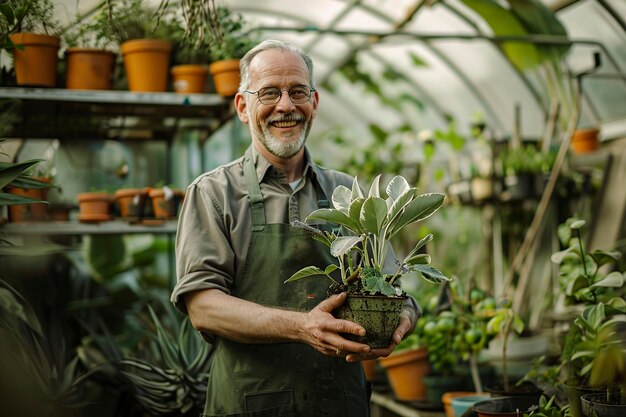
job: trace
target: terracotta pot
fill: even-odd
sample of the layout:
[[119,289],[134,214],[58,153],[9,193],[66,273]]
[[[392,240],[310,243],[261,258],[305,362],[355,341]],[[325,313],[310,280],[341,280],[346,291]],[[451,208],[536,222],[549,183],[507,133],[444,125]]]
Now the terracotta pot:
[[204,93],[208,72],[206,65],[178,65],[173,67],[172,66],[171,75],[172,73],[174,91],[181,94],[198,93]]
[[152,205],[154,213],[154,217],[161,219],[168,219],[175,218],[177,215],[179,206],[184,197],[184,193],[179,190],[171,189],[167,187],[155,188],[149,190],[149,195],[152,200]]
[[11,40],[16,46],[20,45],[24,46],[22,50],[13,48],[14,65],[16,76],[17,85],[54,87],[56,83],[56,74],[58,59],[58,52],[60,44],[60,38],[58,37],[40,34],[26,33],[16,33],[9,36]]
[[[31,204],[20,204],[8,206],[9,218],[10,221],[15,223],[33,221],[44,221],[48,220],[48,203],[33,203]],[[49,188],[30,188],[8,187],[7,186],[6,191],[11,194],[34,199],[46,201],[47,199]],[[50,178],[34,178],[44,182],[50,183]]]
[[233,59],[229,60],[217,61],[209,64],[209,69],[213,77],[215,87],[218,94],[225,97],[230,97],[236,95],[240,82],[239,59]]
[[520,417],[524,412],[528,412],[531,408],[539,402],[535,396],[526,397],[524,396],[515,396],[513,397],[500,397],[478,402],[472,406],[472,410],[480,417]]
[[456,398],[468,396],[473,396],[477,395],[477,392],[467,391],[451,391],[443,394],[441,398],[441,401],[444,407],[444,410],[446,414],[446,417],[455,417],[454,410],[452,406],[452,401]]
[[120,51],[123,57],[126,74],[130,91],[137,92],[165,92],[167,88],[171,43],[167,41],[155,39],[137,39],[124,42],[120,46]]
[[333,315],[338,318],[351,321],[359,324],[365,328],[366,332],[366,336],[359,336],[352,334],[347,334],[343,335],[345,338],[367,344],[372,348],[385,348],[390,346],[393,333],[397,326],[400,313],[404,307],[406,302],[406,297],[394,297],[348,294],[347,298],[343,305],[333,311]]
[[423,383],[423,377],[429,372],[430,368],[428,360],[428,351],[426,347],[406,350],[391,354],[388,358],[380,358],[379,362],[386,370],[389,382],[397,399],[403,401],[424,401],[426,398],[426,388]]
[[117,203],[121,217],[130,220],[134,220],[142,218],[144,215],[144,209],[146,201],[148,197],[148,189],[128,188],[126,189],[120,189],[115,192],[114,198]]
[[363,367],[366,379],[366,380],[371,381],[370,382],[375,380],[376,378],[376,369],[377,361],[374,359],[370,360],[365,360],[361,362],[361,363]]
[[599,136],[600,130],[597,128],[589,128],[587,129],[579,129],[575,130],[572,136],[571,143],[571,147],[574,152],[578,154],[583,154],[593,152],[599,148],[600,144]]
[[112,78],[114,70],[116,55],[112,52],[104,50],[91,48],[69,48],[66,52],[67,69],[66,76],[66,88],[77,90],[110,90],[112,87]]
[[79,212],[78,220],[81,222],[99,222],[111,220],[112,216],[111,209],[111,203],[112,199],[110,194],[102,192],[84,192],[78,194]]

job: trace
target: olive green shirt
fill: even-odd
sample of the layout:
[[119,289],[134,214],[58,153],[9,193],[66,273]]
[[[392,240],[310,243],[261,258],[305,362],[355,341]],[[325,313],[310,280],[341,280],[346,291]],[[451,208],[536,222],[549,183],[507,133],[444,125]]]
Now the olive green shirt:
[[[179,218],[176,242],[177,283],[170,299],[181,311],[186,312],[183,295],[190,292],[207,289],[219,289],[229,294],[234,281],[243,269],[252,233],[251,206],[243,172],[243,157],[202,175],[193,181],[188,187]],[[332,206],[331,197],[336,186],[343,185],[351,188],[353,179],[347,174],[321,167],[312,162],[309,152],[305,149],[305,166],[301,182],[292,190],[284,174],[275,168],[253,148],[253,157],[266,210],[266,224],[291,223],[295,220],[303,221],[317,206],[318,196],[316,191],[318,182],[325,195],[318,198],[327,198]]]

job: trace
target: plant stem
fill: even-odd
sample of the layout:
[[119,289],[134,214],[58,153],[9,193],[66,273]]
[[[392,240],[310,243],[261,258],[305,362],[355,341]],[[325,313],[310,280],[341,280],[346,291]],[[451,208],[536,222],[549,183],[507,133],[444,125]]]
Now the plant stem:
[[478,362],[477,358],[478,354],[477,352],[473,352],[470,356],[470,368],[472,380],[475,390],[479,393],[483,392],[482,384],[480,378],[478,370]]

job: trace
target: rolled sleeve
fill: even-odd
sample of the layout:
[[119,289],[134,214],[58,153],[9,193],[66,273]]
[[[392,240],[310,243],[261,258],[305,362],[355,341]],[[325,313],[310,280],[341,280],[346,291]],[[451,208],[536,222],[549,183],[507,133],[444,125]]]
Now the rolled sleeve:
[[224,226],[223,213],[210,189],[201,185],[196,181],[188,187],[179,218],[176,240],[176,260],[177,282],[172,292],[171,300],[178,309],[186,313],[186,308],[183,296],[188,293],[206,289],[219,289],[230,294],[234,273],[234,261],[235,255],[232,249]]

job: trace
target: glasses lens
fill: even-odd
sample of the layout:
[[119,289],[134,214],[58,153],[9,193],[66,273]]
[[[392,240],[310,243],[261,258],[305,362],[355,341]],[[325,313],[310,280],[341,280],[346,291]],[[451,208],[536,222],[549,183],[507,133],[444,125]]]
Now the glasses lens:
[[311,91],[308,86],[300,85],[302,86],[296,86],[292,87],[289,91],[289,96],[292,102],[296,104],[302,104],[308,101],[309,97],[310,97]]
[[278,88],[272,87],[264,88],[258,91],[258,97],[260,102],[264,104],[274,104],[278,102],[281,96],[281,92]]

